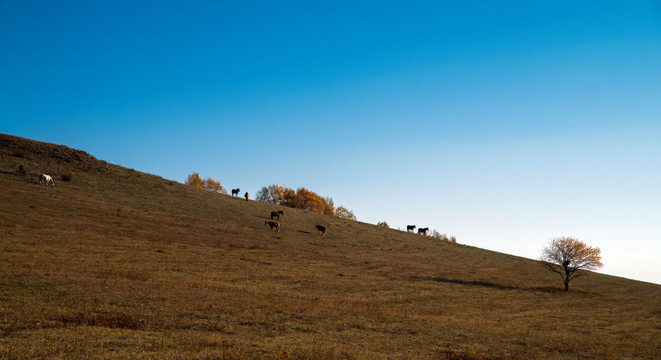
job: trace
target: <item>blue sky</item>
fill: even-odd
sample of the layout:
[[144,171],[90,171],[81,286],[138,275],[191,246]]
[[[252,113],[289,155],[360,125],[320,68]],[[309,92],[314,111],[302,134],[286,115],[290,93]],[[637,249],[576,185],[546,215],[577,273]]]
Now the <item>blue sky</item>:
[[0,0],[0,132],[79,148],[110,162],[182,182],[193,171],[219,180],[228,188],[239,187],[253,193],[272,182],[291,187],[304,186],[353,210],[361,222],[386,221],[395,228],[415,224],[457,236],[458,242],[535,259],[551,238],[570,235],[603,250],[604,273],[661,283],[661,175],[661,3],[652,1],[479,1],[267,2],[71,1],[49,2]]

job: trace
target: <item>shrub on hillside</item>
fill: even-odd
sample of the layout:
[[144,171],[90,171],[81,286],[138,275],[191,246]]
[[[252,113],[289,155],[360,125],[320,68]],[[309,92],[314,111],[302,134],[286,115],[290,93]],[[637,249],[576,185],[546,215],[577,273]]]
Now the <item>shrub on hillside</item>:
[[447,241],[449,242],[456,243],[456,239],[455,236],[452,236],[448,237],[448,235],[444,233],[442,234],[438,232],[438,231],[434,229],[431,233],[431,237],[441,240]]
[[295,190],[281,185],[273,184],[272,185],[263,187],[256,193],[256,200],[267,203],[295,208],[339,217],[336,212],[340,209],[343,216],[351,216],[355,221],[355,215],[350,211],[343,207],[335,208],[332,197],[323,197],[314,192],[302,187]]
[[73,180],[73,179],[75,175],[76,174],[72,171],[70,171],[66,174],[61,175],[62,182],[63,181],[68,182]]
[[209,178],[205,179],[201,178],[199,174],[194,172],[186,178],[185,184],[190,185],[195,187],[223,194],[227,194],[227,190],[223,187],[219,181],[209,177]]
[[208,179],[203,180],[202,188],[206,190],[207,190],[223,194],[227,194],[227,190],[223,187],[219,181],[211,178],[206,178]]
[[321,199],[323,203],[323,208],[322,212],[323,214],[335,216],[335,209],[333,199],[330,197],[325,197]]
[[387,228],[391,228],[390,227],[386,221],[381,221],[383,222],[379,222],[375,225]]
[[339,218],[353,220],[357,220],[355,215],[354,215],[353,211],[349,210],[342,206],[340,206],[335,209],[335,216]]
[[256,196],[256,200],[262,202],[278,205],[284,205],[285,201],[285,195],[286,191],[291,191],[293,194],[293,190],[276,184],[271,185],[263,187],[257,192]]
[[185,184],[190,185],[197,188],[201,188],[202,186],[202,181],[203,181],[199,174],[195,172],[194,172],[188,176],[185,182]]
[[296,190],[293,197],[285,198],[286,202],[291,204],[291,207],[313,212],[322,213],[327,209],[327,205],[325,200],[317,194],[303,187],[301,187]]

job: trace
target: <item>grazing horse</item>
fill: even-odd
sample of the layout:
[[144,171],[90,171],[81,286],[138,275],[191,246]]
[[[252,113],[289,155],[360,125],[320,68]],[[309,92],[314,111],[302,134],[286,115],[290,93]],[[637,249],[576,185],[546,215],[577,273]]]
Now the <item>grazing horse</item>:
[[416,226],[414,225],[407,225],[407,232],[411,232],[415,230]]
[[269,219],[265,220],[265,225],[269,225],[270,227],[270,229],[276,228],[278,233],[280,229],[280,223],[276,221],[268,220]]
[[44,184],[54,186],[54,181],[50,175],[46,174],[40,174],[39,177],[40,180],[39,181],[40,184]]
[[247,202],[249,199],[249,195],[247,191],[244,195],[244,196]]
[[232,189],[231,192],[232,196],[238,196],[238,195],[240,191],[240,189],[238,188],[236,189]]
[[320,232],[324,237],[326,233],[326,227],[325,227],[321,225],[316,225],[316,230],[318,231],[318,235]]
[[19,174],[22,175],[26,175],[27,173],[27,169],[24,165],[20,165],[18,169]]
[[419,228],[418,230],[418,234],[426,235],[426,234],[429,229],[430,228]]
[[275,217],[277,217],[279,221],[280,219],[281,212],[279,211],[272,211],[271,214],[271,219],[273,219]]

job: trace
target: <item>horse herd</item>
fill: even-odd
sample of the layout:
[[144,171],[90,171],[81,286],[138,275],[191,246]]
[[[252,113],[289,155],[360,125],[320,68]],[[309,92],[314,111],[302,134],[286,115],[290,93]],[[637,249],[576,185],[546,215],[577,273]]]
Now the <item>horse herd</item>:
[[[418,228],[418,234],[426,235],[426,234],[429,230],[429,228],[425,227],[427,228]],[[416,227],[415,225],[407,225],[407,232],[414,232]]]
[[[275,229],[279,233],[281,225],[280,222],[280,217],[284,215],[284,211],[280,210],[275,211],[271,211],[270,215],[270,219],[266,219],[264,222],[265,226],[269,226],[271,230]],[[326,227],[320,225],[316,225],[316,229],[318,234],[325,236],[326,232]],[[231,189],[231,196],[237,196],[240,192],[240,187],[235,189]],[[247,202],[249,199],[249,195],[247,191],[244,195]],[[273,218],[277,218],[278,221],[274,221]]]
[[[280,217],[285,214],[283,210],[271,211],[270,218],[265,220],[264,224],[269,226],[271,230],[275,229],[278,233],[280,230]],[[54,181],[51,175],[43,173],[39,175],[39,183],[42,184],[54,186]],[[318,234],[325,236],[326,232],[326,227],[321,225],[315,225]],[[27,170],[24,165],[20,165],[18,171],[20,175],[27,175]],[[428,228],[418,228],[418,234],[426,235],[429,230]],[[411,232],[415,231],[416,227],[415,225],[407,225],[407,231]],[[240,189],[231,189],[232,196],[238,196]],[[249,199],[249,195],[247,191],[244,195],[247,202]],[[273,221],[274,217],[278,219],[278,221]]]
[[[280,230],[280,217],[284,215],[284,211],[280,210],[276,211],[272,211],[270,215],[270,219],[266,219],[264,223],[264,224],[269,226],[271,230],[276,229],[277,232],[281,231]],[[325,236],[326,232],[326,227],[321,225],[314,225],[316,226],[317,234],[322,234],[320,235]],[[273,221],[274,217],[278,219],[278,221]]]

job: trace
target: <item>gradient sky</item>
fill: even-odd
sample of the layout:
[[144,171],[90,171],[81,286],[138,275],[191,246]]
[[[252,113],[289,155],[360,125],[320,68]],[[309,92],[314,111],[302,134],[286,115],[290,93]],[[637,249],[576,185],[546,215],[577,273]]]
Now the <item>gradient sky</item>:
[[536,259],[552,237],[571,236],[602,249],[604,273],[661,284],[661,108],[661,3],[657,1],[226,1],[46,1],[0,0],[0,132],[82,149],[100,159],[181,182],[194,171],[251,194],[273,182],[293,188],[303,186],[353,210],[361,222],[387,221],[394,229],[413,224],[456,236],[460,243]]

